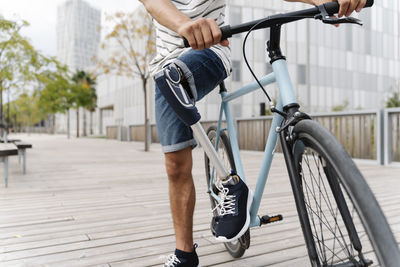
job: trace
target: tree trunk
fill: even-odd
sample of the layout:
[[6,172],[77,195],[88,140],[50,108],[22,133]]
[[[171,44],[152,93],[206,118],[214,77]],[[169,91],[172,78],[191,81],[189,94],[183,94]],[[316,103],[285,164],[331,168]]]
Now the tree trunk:
[[79,138],[79,107],[77,107],[76,112],[76,137]]
[[93,135],[93,111],[90,111],[90,135]]
[[3,93],[2,81],[0,81],[0,125],[1,123],[0,132],[0,136],[3,136],[4,134],[4,129],[3,125],[4,127],[3,114],[3,96],[2,91]]
[[14,130],[15,132],[19,132],[20,131],[18,126],[17,119],[17,114],[14,114],[14,126],[13,124]]
[[87,131],[86,127],[87,129],[86,125],[87,127],[86,118],[86,111],[87,110],[83,109],[83,132],[82,136],[87,136]]
[[29,115],[28,117],[28,135],[30,135],[31,131],[31,120]]
[[52,132],[53,136],[56,132],[56,114],[52,114],[53,118],[52,116],[53,123],[52,121],[53,127]]
[[146,152],[149,151],[150,143],[149,132],[149,121],[148,117],[147,98],[147,92],[146,88],[147,83],[147,79],[142,77],[143,90],[144,94],[144,120],[145,136],[144,141],[145,145],[145,149],[144,149]]
[[46,119],[44,121],[44,132],[48,134],[50,134],[51,130],[51,117],[49,116],[52,116],[48,114]]
[[11,122],[10,113],[10,98],[8,94],[7,112],[7,120],[6,120],[8,128],[10,125],[10,120]]
[[68,109],[67,112],[67,138],[70,139],[70,109]]

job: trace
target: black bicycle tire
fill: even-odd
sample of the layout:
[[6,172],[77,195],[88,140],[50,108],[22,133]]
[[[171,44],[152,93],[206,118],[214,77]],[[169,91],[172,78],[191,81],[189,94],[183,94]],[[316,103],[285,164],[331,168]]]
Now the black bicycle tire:
[[[243,256],[246,250],[250,244],[250,232],[248,229],[245,234],[237,241],[233,242],[225,242],[224,244],[227,250],[231,256],[235,258],[239,258]],[[225,132],[221,130],[220,134],[220,138],[219,142],[223,142],[222,143],[227,153],[228,159],[232,170],[236,171],[235,163],[234,160],[232,150],[229,139]],[[208,189],[210,188],[210,169],[209,164],[210,162],[208,156],[204,154],[205,161],[206,177]],[[215,137],[217,132],[217,128],[215,125],[211,125],[206,132],[210,140],[213,138],[209,135],[213,132],[215,133],[214,135]],[[215,201],[210,194],[211,209],[215,207]],[[210,223],[213,224],[213,221]],[[211,227],[212,229],[212,224]]]
[[[323,155],[330,162],[346,192],[351,198],[371,242],[381,266],[390,267],[394,267],[399,266],[400,260],[400,253],[398,246],[388,223],[379,205],[364,178],[352,160],[343,147],[330,132],[319,124],[311,120],[303,120],[296,124],[292,132],[294,139],[292,148],[296,148],[296,142],[301,141],[313,142]],[[294,155],[297,153],[292,151]],[[295,161],[298,159],[294,157]],[[298,162],[295,163],[297,167]]]

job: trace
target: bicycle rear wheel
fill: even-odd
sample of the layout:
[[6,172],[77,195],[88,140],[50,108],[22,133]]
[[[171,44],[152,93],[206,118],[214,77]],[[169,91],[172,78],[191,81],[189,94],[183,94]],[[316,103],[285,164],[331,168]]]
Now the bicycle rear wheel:
[[[302,227],[304,235],[307,235],[306,226],[313,235],[307,237],[314,242],[307,244],[311,262],[313,266],[372,266],[372,261],[379,266],[400,266],[400,254],[397,244],[384,215],[368,185],[348,154],[332,134],[316,122],[309,120],[302,120],[294,126],[292,134],[294,140],[291,147],[294,162],[298,175],[298,184],[304,205],[299,205],[305,210],[298,210]],[[309,224],[302,222],[301,216],[308,219]]]
[[[228,136],[226,135],[224,131],[221,131],[218,146],[218,150],[217,152],[224,164],[228,169],[236,171],[234,160],[231,147]],[[246,249],[250,247],[250,232],[248,229],[245,234],[236,241],[228,242],[224,243],[225,247],[232,257],[236,258],[240,258],[244,254]],[[213,173],[214,181],[217,179],[217,175],[207,155],[205,154],[205,167],[207,183],[208,188],[210,188],[211,177]],[[218,204],[216,200],[210,195],[211,208],[213,209],[213,218],[211,224],[211,230],[214,236],[216,226],[218,222],[218,212],[215,208]],[[215,148],[217,132],[217,128],[214,124],[207,129],[207,135],[209,139]],[[218,189],[213,185],[213,190],[216,195],[218,195]]]

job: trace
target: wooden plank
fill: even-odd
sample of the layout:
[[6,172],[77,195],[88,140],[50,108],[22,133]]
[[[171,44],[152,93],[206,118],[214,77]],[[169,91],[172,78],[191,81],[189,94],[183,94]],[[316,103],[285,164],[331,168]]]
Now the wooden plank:
[[[142,143],[122,143],[111,140],[91,139],[67,139],[63,136],[34,135],[28,136],[23,135],[21,139],[27,140],[35,145],[35,149],[31,151],[32,173],[25,177],[17,173],[9,189],[0,188],[0,225],[0,256],[1,266],[138,266],[159,265],[164,261],[159,257],[173,252],[175,245],[167,191],[168,181],[165,175],[164,158],[158,145],[152,145],[149,153],[142,152]],[[306,258],[304,244],[282,155],[276,154],[259,213],[283,213],[285,220],[280,223],[252,229],[252,245],[243,258],[235,262],[227,253],[223,245],[215,242],[209,230],[210,211],[204,176],[203,153],[197,148],[194,152],[194,168],[193,173],[197,196],[194,231],[195,241],[199,243],[199,253],[202,266],[264,266],[268,264],[290,264],[297,258]],[[398,167],[383,167],[360,162],[359,166],[367,178],[394,230],[398,231],[400,224],[398,184]],[[246,177],[250,187],[254,188],[262,153],[245,151],[243,155],[243,163],[246,168]],[[266,128],[265,123],[257,121],[246,130],[250,132],[261,127]],[[55,147],[63,147],[63,155],[54,156]],[[61,218],[73,218],[65,221]]]
[[15,144],[11,143],[0,143],[0,156],[7,156],[16,155],[18,154],[18,150]]
[[19,142],[14,142],[14,143],[17,147],[19,149],[25,149],[32,148],[32,144],[27,143],[23,142],[21,142],[17,141]]

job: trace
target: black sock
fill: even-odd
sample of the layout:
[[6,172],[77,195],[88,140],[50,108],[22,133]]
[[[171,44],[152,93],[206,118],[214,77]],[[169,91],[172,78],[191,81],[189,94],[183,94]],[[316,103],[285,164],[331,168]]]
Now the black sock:
[[188,259],[194,257],[196,254],[194,249],[192,252],[187,252],[177,249],[175,251],[175,255],[179,258],[183,258]]

